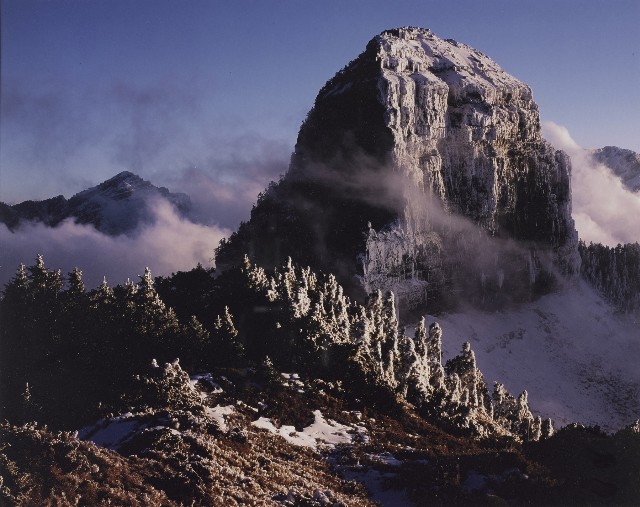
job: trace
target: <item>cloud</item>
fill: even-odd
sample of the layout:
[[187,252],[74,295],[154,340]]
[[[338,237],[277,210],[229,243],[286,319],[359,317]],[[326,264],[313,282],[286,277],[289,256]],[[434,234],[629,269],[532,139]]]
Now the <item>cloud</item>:
[[574,141],[566,128],[551,122],[544,122],[543,127],[545,137],[558,149],[564,150],[571,156],[572,170],[573,215],[580,238],[587,242],[596,242],[611,246],[640,241],[640,195],[632,193],[626,189],[620,179],[613,175],[608,168],[594,160],[589,151],[582,148]]
[[235,230],[241,221],[247,220],[252,206],[256,201],[259,193],[264,191],[270,181],[276,181],[287,170],[290,148],[286,143],[266,140],[256,136],[246,135],[227,140],[225,144],[230,153],[229,155],[217,154],[192,163],[180,170],[156,174],[158,183],[167,186],[173,191],[184,192],[190,196],[194,214],[203,223],[216,223]]
[[104,92],[104,98],[118,113],[120,129],[112,132],[111,145],[113,163],[135,172],[153,170],[169,161],[176,163],[191,151],[196,150],[206,121],[202,114],[204,95],[195,82],[186,83],[166,80],[151,86],[135,86],[129,83],[117,82]]
[[82,89],[63,82],[40,86],[11,79],[3,83],[1,132],[3,149],[0,153],[3,170],[0,200],[11,203],[29,199],[46,199],[58,194],[71,195],[109,178],[123,170],[130,170],[155,184],[168,187],[171,191],[189,193],[200,220],[207,224],[217,223],[233,229],[246,218],[259,193],[286,171],[291,151],[290,143],[283,140],[269,139],[254,133],[250,125],[221,125],[208,107],[209,87],[195,79],[183,81],[168,77],[151,85],[140,85],[122,81],[106,83],[101,87]]
[[136,280],[148,265],[154,275],[166,275],[179,270],[188,270],[200,263],[206,266],[211,266],[214,250],[220,239],[229,235],[230,231],[219,227],[194,224],[179,217],[169,202],[161,199],[153,204],[154,223],[149,226],[142,226],[132,235],[111,236],[100,233],[93,226],[76,224],[70,219],[55,228],[33,223],[22,226],[13,233],[0,223],[0,243],[4,246],[0,252],[0,282],[2,286],[11,279],[20,263],[33,264],[37,253],[43,254],[46,266],[53,269],[61,268],[63,273],[67,273],[77,266],[83,271],[86,286],[90,288],[96,287],[105,275],[111,286],[125,282],[128,278]]

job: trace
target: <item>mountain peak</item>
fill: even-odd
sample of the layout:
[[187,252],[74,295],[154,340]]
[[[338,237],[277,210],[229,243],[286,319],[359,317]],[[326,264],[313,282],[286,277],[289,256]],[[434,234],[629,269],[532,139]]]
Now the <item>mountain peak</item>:
[[141,177],[136,174],[129,171],[125,170],[112,177],[105,181],[105,183],[111,181],[145,181]]
[[629,190],[633,192],[640,192],[640,154],[634,152],[634,151],[613,146],[605,146],[604,148],[596,149],[591,152],[595,160],[605,166],[616,175]]
[[[578,271],[577,233],[571,215],[570,160],[563,152],[557,152],[541,137],[538,107],[532,99],[531,89],[478,50],[456,41],[439,38],[428,29],[405,27],[384,31],[369,42],[365,50],[325,84],[301,128],[287,176],[256,205],[250,222],[218,250],[217,266],[239,263],[244,253],[254,253],[255,261],[268,266],[281,264],[288,255],[298,262],[336,273],[346,285],[358,279],[367,293],[378,289],[415,294],[416,298],[444,296],[440,288],[473,294],[483,301],[503,290],[527,298],[558,268],[569,275]],[[519,252],[501,251],[497,243],[488,244],[495,237],[523,242]]]
[[83,191],[75,195],[72,199],[79,196],[87,196],[93,194],[99,193],[117,200],[129,198],[133,195],[136,190],[150,190],[155,188],[152,184],[139,176],[129,171],[123,171],[113,177],[108,179],[96,186]]
[[170,192],[167,188],[158,187],[129,171],[123,171],[93,187],[87,189],[76,194],[68,200],[61,196],[43,201],[28,201],[16,205],[0,208],[0,221],[5,223],[12,229],[19,226],[22,221],[41,222],[48,226],[54,227],[70,217],[77,223],[92,225],[102,232],[113,235],[133,233],[140,224],[151,223],[155,220],[153,205],[159,198],[169,202],[181,216],[189,217],[191,205],[190,199],[186,194]]
[[382,69],[388,72],[411,74],[416,73],[428,78],[435,76],[450,85],[479,86],[479,92],[499,86],[508,85],[529,90],[527,86],[501,69],[497,63],[478,50],[452,39],[442,39],[428,29],[412,27],[404,27],[385,31],[374,39],[379,47],[378,56]]

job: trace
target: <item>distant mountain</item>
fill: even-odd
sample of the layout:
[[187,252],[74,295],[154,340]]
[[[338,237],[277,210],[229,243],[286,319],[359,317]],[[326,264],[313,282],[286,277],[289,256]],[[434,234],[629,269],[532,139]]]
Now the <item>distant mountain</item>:
[[640,192],[640,155],[631,150],[619,148],[614,146],[606,146],[606,147],[592,151],[592,155],[595,160],[610,169],[612,173],[619,177],[625,186],[630,190],[634,192]]
[[63,221],[70,218],[80,224],[89,224],[105,234],[115,235],[132,233],[140,224],[152,222],[154,217],[152,206],[155,201],[163,199],[171,203],[180,215],[188,217],[191,209],[191,203],[188,195],[181,193],[171,193],[166,187],[158,187],[130,172],[124,171],[96,186],[83,191],[66,200],[63,195],[41,201],[27,201],[14,205],[0,204],[0,223],[5,223],[10,230],[14,230],[25,222],[39,222],[54,228]]

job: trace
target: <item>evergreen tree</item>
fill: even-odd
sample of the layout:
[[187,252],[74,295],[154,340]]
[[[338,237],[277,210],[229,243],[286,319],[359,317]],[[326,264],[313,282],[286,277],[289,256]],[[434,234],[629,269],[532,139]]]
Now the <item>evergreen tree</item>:
[[416,352],[418,355],[426,358],[428,355],[427,332],[426,328],[425,319],[426,318],[422,317],[415,332],[415,337],[414,339]]
[[440,326],[436,321],[429,326],[428,356],[429,362],[436,364],[442,364],[442,330]]
[[0,398],[0,405],[4,414],[11,420],[10,414],[16,414],[20,401],[18,396],[20,389],[27,381],[31,356],[33,318],[31,314],[33,308],[30,303],[29,282],[24,264],[20,264],[15,276],[5,287],[4,295],[0,301],[0,376],[1,380],[0,387],[3,394]]
[[63,292],[62,297],[63,312],[62,313],[62,327],[65,337],[66,350],[72,354],[74,350],[78,353],[84,354],[87,344],[87,329],[89,325],[87,321],[90,303],[90,299],[86,291],[82,276],[82,271],[76,267],[68,275],[67,289]]
[[549,418],[542,421],[540,434],[540,438],[542,439],[546,439],[551,437],[555,433],[552,421],[550,418]]
[[236,365],[244,359],[245,355],[244,348],[237,338],[238,332],[234,324],[233,319],[228,307],[225,307],[223,315],[218,315],[214,323],[210,340],[208,356],[211,360],[213,364],[229,366]]

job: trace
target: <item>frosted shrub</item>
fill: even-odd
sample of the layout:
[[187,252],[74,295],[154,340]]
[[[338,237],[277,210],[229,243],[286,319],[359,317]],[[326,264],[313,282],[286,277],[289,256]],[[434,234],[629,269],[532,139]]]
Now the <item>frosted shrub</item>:
[[148,408],[157,409],[203,411],[202,402],[198,394],[191,385],[188,373],[181,368],[178,360],[171,363],[167,363],[161,368],[154,359],[147,375],[135,376],[136,389],[130,399],[136,407],[143,409]]

